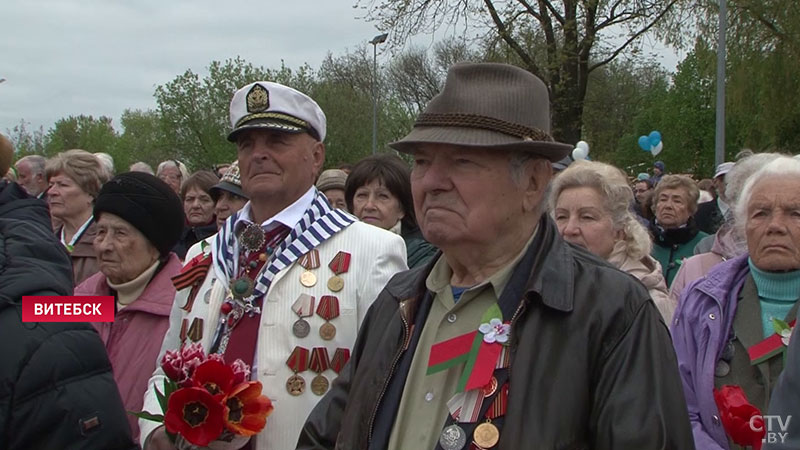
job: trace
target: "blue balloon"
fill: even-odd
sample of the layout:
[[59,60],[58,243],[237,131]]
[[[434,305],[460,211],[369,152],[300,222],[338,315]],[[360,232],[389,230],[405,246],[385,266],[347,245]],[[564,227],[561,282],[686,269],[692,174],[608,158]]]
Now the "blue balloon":
[[650,144],[652,147],[656,147],[660,143],[662,138],[660,132],[658,131],[652,131],[649,135],[649,140]]
[[648,136],[644,136],[640,136],[638,140],[638,144],[643,151],[649,152],[651,145]]

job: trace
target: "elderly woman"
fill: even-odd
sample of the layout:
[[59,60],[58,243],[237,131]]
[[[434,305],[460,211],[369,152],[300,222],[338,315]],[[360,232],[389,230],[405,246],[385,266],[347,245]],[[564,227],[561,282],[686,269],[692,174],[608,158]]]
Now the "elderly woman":
[[655,220],[650,227],[654,243],[652,255],[661,265],[664,277],[669,287],[684,259],[693,255],[694,246],[708,234],[699,231],[694,222],[693,216],[697,209],[699,190],[696,184],[691,178],[680,175],[665,175],[656,186],[654,196]]
[[649,235],[629,207],[634,197],[624,175],[619,169],[604,163],[581,161],[573,163],[555,178],[550,197],[550,207],[559,232],[566,241],[581,246],[620,269],[638,278],[647,288],[666,323],[670,322],[675,306],[669,299],[666,286],[659,263],[649,256],[651,244]]
[[[695,255],[684,260],[670,287],[670,296],[674,302],[678,302],[685,287],[693,281],[704,276],[716,265],[723,261],[734,258],[747,252],[745,239],[742,228],[735,225],[735,215],[729,212],[725,217],[725,221],[719,228],[716,233],[705,238],[695,246]],[[725,197],[731,205],[738,201],[746,180],[758,170],[782,155],[775,153],[759,153],[739,161],[726,175],[726,182]]]
[[156,175],[157,177],[168,184],[176,194],[180,195],[181,189],[183,182],[189,178],[189,173],[186,167],[182,162],[175,160],[167,160],[160,163],[157,168]]
[[214,213],[215,203],[210,191],[219,181],[215,174],[209,171],[197,171],[188,178],[182,186],[180,191],[186,221],[183,232],[173,251],[183,260],[189,248],[196,243],[216,233],[217,229],[217,224]]
[[94,202],[103,183],[107,181],[105,169],[102,164],[94,155],[83,150],[71,150],[58,154],[46,162],[46,175],[49,185],[47,200],[51,215],[60,225],[55,229],[56,234],[71,255],[75,286],[98,271],[98,262],[92,246],[95,235],[94,219],[92,213]]
[[765,338],[775,335],[777,328],[774,318],[790,324],[796,316],[800,289],[800,161],[787,157],[780,157],[766,165],[748,179],[734,208],[737,226],[742,227],[747,242],[747,254],[724,262],[714,267],[706,276],[689,285],[683,294],[672,325],[672,332],[697,449],[707,450],[728,449],[731,443],[720,420],[722,414],[715,403],[714,390],[726,385],[737,385],[742,388],[750,403],[763,412],[767,411],[771,391],[783,368],[783,358],[779,353],[785,348],[779,337],[774,345],[764,343]]
[[424,239],[416,221],[410,183],[410,169],[399,157],[388,154],[380,154],[365,158],[355,164],[347,178],[345,189],[345,198],[348,210],[362,221],[398,234],[405,240],[407,251],[407,265],[411,268],[424,264],[430,260],[438,250]]
[[[141,411],[148,380],[154,369],[163,337],[169,325],[169,315],[175,293],[171,278],[181,271],[181,262],[170,250],[180,235],[183,223],[179,199],[169,186],[152,175],[136,172],[127,172],[119,175],[106,184],[98,195],[94,209],[97,231],[93,244],[100,266],[100,272],[90,277],[75,289],[75,295],[113,295],[118,306],[114,323],[94,323],[107,349],[113,368],[114,376],[127,411]],[[128,416],[134,436],[138,436],[137,417]]]
[[347,205],[345,199],[345,191],[346,181],[348,176],[347,172],[340,169],[330,169],[322,172],[317,181],[316,187],[325,195],[332,207],[344,210],[347,210]]
[[241,183],[240,172],[238,161],[234,161],[226,170],[219,183],[214,186],[209,190],[215,205],[214,209],[217,227],[219,229],[227,218],[244,207],[248,200],[247,196],[243,193]]

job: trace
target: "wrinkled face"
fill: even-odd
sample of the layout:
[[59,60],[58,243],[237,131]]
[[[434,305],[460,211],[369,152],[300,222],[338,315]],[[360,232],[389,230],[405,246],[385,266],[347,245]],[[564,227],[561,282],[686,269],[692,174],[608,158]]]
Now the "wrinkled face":
[[195,187],[188,189],[183,200],[184,210],[187,221],[191,226],[199,226],[208,224],[212,220],[214,213],[214,202],[209,193]]
[[656,200],[656,218],[659,225],[666,229],[677,228],[686,224],[691,214],[689,207],[689,196],[685,188],[663,189]]
[[38,196],[42,191],[41,186],[43,178],[43,174],[33,174],[29,164],[25,160],[16,165],[17,173],[17,182],[30,196]]
[[167,184],[179,195],[182,182],[182,176],[179,169],[173,165],[169,165],[162,169],[161,173],[159,173],[158,178],[165,182]]
[[93,207],[93,198],[80,187],[75,181],[65,174],[59,173],[51,177],[49,182],[50,186],[47,197],[51,215],[62,220],[80,217]]
[[221,190],[220,194],[216,202],[214,211],[216,218],[217,228],[220,228],[227,218],[244,207],[247,202],[246,198],[234,194],[227,191]]
[[238,158],[243,192],[253,201],[269,202],[274,205],[288,206],[302,196],[313,184],[323,164],[325,153],[324,145],[305,133],[292,134],[279,131],[255,129],[242,131],[237,138]]
[[644,204],[647,194],[651,189],[646,182],[637,182],[634,186],[634,194],[636,201],[640,204]]
[[129,223],[118,216],[104,211],[97,221],[97,234],[93,243],[94,249],[98,259],[100,270],[112,283],[117,284],[128,282],[136,278],[156,261],[159,256],[159,252],[141,232]]
[[747,205],[746,230],[747,243],[750,257],[757,268],[767,271],[787,271],[800,269],[800,180],[786,175],[778,177],[763,179],[753,187],[752,194]]
[[421,144],[414,152],[414,163],[411,180],[415,211],[418,223],[426,240],[446,251],[457,246],[473,244],[479,246],[491,245],[497,238],[522,227],[528,228],[533,224],[521,224],[525,212],[529,213],[541,203],[545,188],[552,175],[552,167],[549,162],[541,159],[530,162],[524,169],[522,179],[516,184],[512,178],[509,156],[507,152],[443,144]]
[[563,190],[558,197],[554,213],[554,217],[559,232],[566,241],[583,247],[601,258],[606,259],[611,255],[615,243],[622,238],[621,230],[615,230],[611,217],[604,205],[603,198],[596,189],[588,187],[577,187]]
[[375,179],[365,185],[356,189],[353,199],[353,214],[357,216],[361,221],[374,225],[384,229],[389,229],[396,225],[398,221],[404,217],[404,212],[401,204],[397,197],[392,194],[385,186],[381,180]]
[[337,208],[342,210],[347,211],[347,207],[345,199],[345,193],[343,189],[334,188],[323,191],[323,193],[326,197],[333,208]]

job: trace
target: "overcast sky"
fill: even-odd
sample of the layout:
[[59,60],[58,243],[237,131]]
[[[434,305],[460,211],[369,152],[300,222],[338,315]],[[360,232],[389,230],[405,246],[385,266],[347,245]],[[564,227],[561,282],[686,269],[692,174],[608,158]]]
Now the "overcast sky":
[[[276,69],[282,60],[293,70],[306,62],[316,69],[329,51],[336,55],[367,43],[378,31],[373,24],[357,17],[361,12],[353,8],[354,0],[249,0],[168,0],[2,0],[0,8],[0,77],[7,80],[0,84],[0,132],[5,132],[24,119],[34,127],[44,126],[45,132],[58,119],[72,115],[110,116],[119,130],[119,118],[124,110],[155,108],[154,88],[171,80],[188,69],[204,75],[209,62],[240,56],[250,63]],[[666,57],[665,66],[674,70],[674,58]]]

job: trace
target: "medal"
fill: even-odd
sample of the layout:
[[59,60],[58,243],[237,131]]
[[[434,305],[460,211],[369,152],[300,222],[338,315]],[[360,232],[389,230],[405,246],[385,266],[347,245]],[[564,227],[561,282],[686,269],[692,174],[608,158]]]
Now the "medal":
[[292,310],[300,317],[293,325],[292,330],[294,335],[299,338],[305,338],[310,332],[310,324],[303,318],[312,316],[314,312],[315,297],[305,294],[301,294],[292,305]]
[[307,270],[301,274],[300,281],[303,286],[308,287],[313,287],[317,281],[317,277],[310,271],[319,267],[320,266],[319,253],[317,249],[313,249],[298,259],[298,263]]
[[325,340],[332,340],[336,334],[336,327],[329,321],[339,316],[339,302],[337,297],[327,295],[321,297],[315,313],[327,321],[321,326],[319,332],[320,336]]
[[322,396],[328,389],[329,383],[322,373],[328,369],[330,364],[327,349],[324,347],[313,347],[311,354],[311,358],[309,366],[310,369],[318,374],[312,381],[312,392],[317,395]]
[[334,292],[338,292],[342,290],[344,286],[344,280],[339,275],[345,273],[349,270],[349,266],[351,258],[350,254],[346,252],[340,251],[331,261],[329,264],[329,268],[334,272],[334,276],[329,279],[328,284],[329,289]]
[[309,288],[314,286],[316,284],[317,280],[316,276],[311,272],[310,271],[306,271],[302,273],[300,277],[300,281],[302,285]]
[[473,435],[473,439],[476,445],[482,448],[487,449],[493,447],[498,443],[500,434],[496,426],[489,421],[482,423],[475,428]]
[[303,347],[296,346],[289,357],[286,363],[287,365],[294,373],[286,382],[286,390],[293,396],[300,396],[305,390],[305,381],[303,377],[298,374],[306,370],[308,366],[309,350]]
[[188,320],[187,318],[183,318],[182,320],[180,332],[179,336],[180,338],[181,343],[182,343],[186,340],[188,329]]
[[492,396],[496,391],[498,386],[498,382],[496,378],[493,375],[489,383],[482,388],[483,394],[485,399],[486,398]]
[[730,372],[731,368],[728,362],[724,360],[720,359],[717,363],[715,367],[715,377],[723,377],[727,376]]
[[261,249],[265,242],[265,233],[261,226],[251,223],[247,223],[240,233],[239,236],[239,243],[244,249],[250,252],[255,252]]
[[203,326],[204,320],[201,318],[195,317],[192,322],[188,330],[187,337],[193,342],[197,342],[201,340],[203,335]]
[[290,395],[294,396],[298,396],[302,394],[305,390],[305,380],[300,375],[294,374],[286,381],[286,388]]
[[346,348],[337,348],[331,360],[331,369],[335,371],[338,375],[339,374],[348,361],[350,357],[350,350]]
[[243,299],[249,297],[253,294],[254,286],[253,280],[246,276],[242,276],[230,282],[231,295],[232,293],[233,297],[239,299]]
[[443,430],[440,436],[439,441],[440,446],[445,450],[460,450],[466,445],[466,434],[462,428],[455,424],[451,424]]

